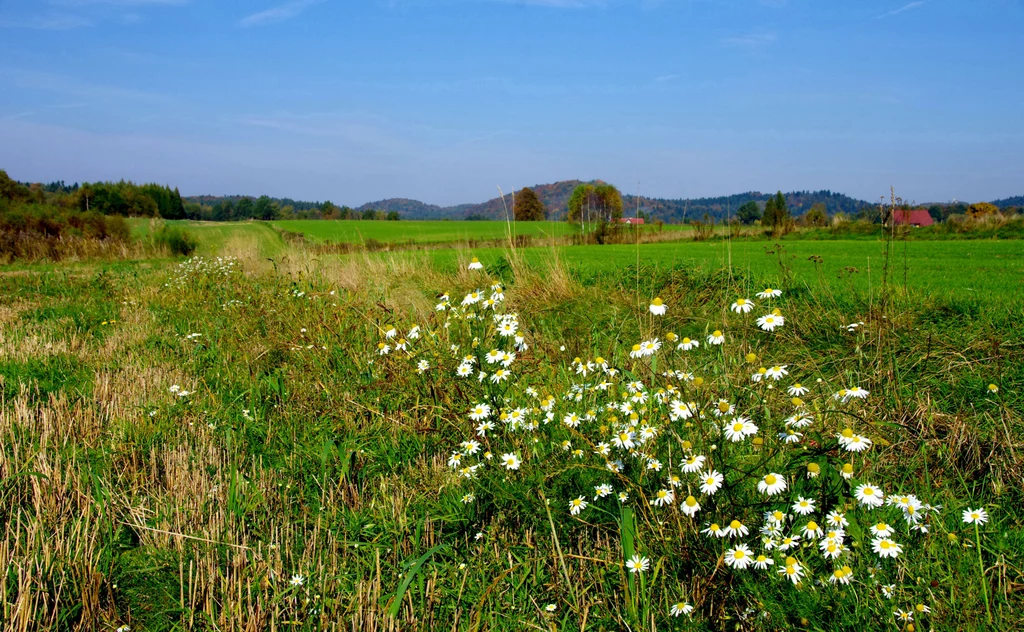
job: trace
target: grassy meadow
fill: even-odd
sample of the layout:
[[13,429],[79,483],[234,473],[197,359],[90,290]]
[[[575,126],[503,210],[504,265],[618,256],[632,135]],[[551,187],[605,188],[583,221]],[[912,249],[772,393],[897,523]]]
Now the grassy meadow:
[[[0,497],[3,630],[1012,630],[1024,627],[1024,253],[1016,241],[783,241],[686,241],[640,245],[451,249],[322,255],[290,244],[265,223],[186,225],[202,242],[196,258],[30,265],[0,271]],[[463,241],[462,226],[431,228],[434,239]],[[318,222],[307,230],[325,240],[334,223]],[[359,228],[413,223],[351,222]]]

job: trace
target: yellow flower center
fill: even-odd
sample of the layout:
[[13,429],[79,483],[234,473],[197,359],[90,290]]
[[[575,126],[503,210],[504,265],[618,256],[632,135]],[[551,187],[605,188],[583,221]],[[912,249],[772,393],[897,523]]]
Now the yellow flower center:
[[848,439],[853,437],[853,433],[852,429],[848,428],[845,428],[842,432],[842,436]]
[[751,352],[751,353],[746,354],[745,359],[749,362],[754,362],[757,358],[756,354],[755,354]]
[[715,330],[712,335],[717,338],[722,336],[722,332],[719,330]]
[[809,531],[816,531],[818,530],[818,526],[815,521],[810,521],[807,525],[806,529]]
[[769,294],[771,294],[773,291],[773,289],[769,287],[768,289],[767,287],[764,293]]
[[774,475],[770,474],[765,477],[764,481],[769,485],[773,485],[777,483],[777,479]]
[[722,401],[724,402],[719,402],[718,407],[720,411],[724,413],[729,411],[730,407],[730,403]]
[[815,463],[811,463],[807,465],[808,472],[815,473],[815,474],[820,473],[820,466]]
[[689,496],[688,496],[685,502],[687,506],[694,507],[697,503],[696,499],[691,495]]
[[780,521],[783,519],[784,515],[781,511],[778,510],[774,511],[773,516],[774,517],[776,521]]
[[734,432],[739,432],[743,430],[743,424],[741,423],[735,423],[734,425],[733,423],[733,428]]
[[797,564],[797,560],[793,557],[790,556],[786,558],[785,562],[788,568],[789,567],[793,567]]
[[881,522],[876,525],[876,530],[880,531],[884,531],[888,530],[888,526],[885,522]]
[[716,523],[712,523],[709,528],[709,530],[713,532],[717,532],[720,528],[720,526]]
[[883,540],[880,544],[880,548],[886,550],[890,548],[890,544],[887,540]]
[[[684,449],[688,449],[686,450],[692,449],[692,443],[688,440],[684,440],[683,445]],[[693,462],[697,459],[693,458]]]
[[633,351],[639,351],[641,347],[640,346],[639,344],[634,344],[632,348]]
[[742,550],[736,550],[734,553],[734,558],[737,559],[743,559],[745,555],[744,551]]
[[844,464],[842,469],[843,473],[850,474],[854,473],[853,472],[853,468],[852,464],[848,463]]
[[656,298],[652,301],[652,305],[657,307],[658,306],[662,306],[663,302],[661,298],[659,297],[657,298]]
[[774,308],[776,309],[773,309],[772,314],[774,316],[781,316],[781,312],[778,308]]
[[736,530],[742,527],[742,525],[739,521],[734,519],[735,520],[732,520],[730,524],[730,528]]
[[711,477],[708,477],[706,480],[706,485],[714,485],[716,481],[715,482],[715,478]]
[[736,301],[737,305],[741,305],[739,306],[745,305],[747,301],[746,300],[741,298]]
[[687,337],[684,337],[682,342],[685,344],[689,344],[691,343],[691,339]]

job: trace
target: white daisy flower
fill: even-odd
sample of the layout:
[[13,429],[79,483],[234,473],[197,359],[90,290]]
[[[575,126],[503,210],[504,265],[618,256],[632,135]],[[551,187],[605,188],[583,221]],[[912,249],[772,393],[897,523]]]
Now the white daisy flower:
[[749,313],[755,306],[753,302],[744,298],[739,298],[731,305],[730,309],[736,313]]

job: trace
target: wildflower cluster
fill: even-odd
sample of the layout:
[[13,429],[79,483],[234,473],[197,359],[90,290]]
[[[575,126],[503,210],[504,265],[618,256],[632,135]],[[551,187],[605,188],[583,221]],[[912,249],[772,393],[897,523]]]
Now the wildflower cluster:
[[[876,479],[863,456],[875,447],[867,388],[828,376],[807,375],[799,366],[767,362],[751,374],[747,366],[759,357],[740,350],[772,346],[771,338],[790,325],[779,306],[771,306],[758,316],[759,301],[736,298],[725,321],[680,335],[661,327],[671,307],[658,297],[648,307],[657,324],[647,337],[625,349],[605,349],[567,362],[531,355],[518,314],[505,309],[504,290],[496,284],[455,299],[444,293],[436,304],[437,326],[427,337],[437,364],[428,364],[415,344],[422,332],[417,325],[401,334],[395,325],[384,328],[377,355],[402,354],[413,371],[438,370],[467,383],[461,390],[473,398],[462,411],[465,431],[446,460],[460,482],[462,504],[472,504],[491,488],[479,479],[488,475],[509,484],[550,479],[568,471],[587,471],[592,479],[569,496],[552,501],[572,520],[614,516],[618,506],[630,506],[671,532],[719,559],[733,571],[803,590],[810,584],[841,589],[856,582],[885,594],[908,550],[921,548],[942,507]],[[651,558],[639,554],[624,562],[629,574],[643,574],[650,568]],[[760,301],[779,302],[783,292],[769,287],[756,295]],[[670,615],[690,614],[693,607],[686,600],[671,606]],[[756,331],[753,340],[736,340],[725,331]],[[964,521],[988,519],[983,510],[964,512]],[[753,320],[756,329],[743,326],[745,317]]]
[[223,279],[242,272],[238,259],[234,257],[218,257],[211,259],[197,256],[188,259],[177,266],[175,270],[175,276],[166,283],[164,287],[184,287],[196,279],[211,280]]

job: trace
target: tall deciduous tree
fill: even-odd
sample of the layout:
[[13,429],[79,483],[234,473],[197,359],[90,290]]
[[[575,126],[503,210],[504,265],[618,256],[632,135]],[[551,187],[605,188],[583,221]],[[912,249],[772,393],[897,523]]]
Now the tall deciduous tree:
[[524,187],[514,196],[514,215],[516,221],[543,221],[546,217],[546,208],[542,201],[539,199],[534,190],[528,187]]
[[571,195],[568,204],[568,221],[573,222],[580,221],[584,222],[601,220],[608,221],[615,221],[622,218],[623,212],[623,202],[621,194],[615,186],[605,183],[592,184],[586,183],[577,186]]
[[567,204],[568,210],[567,217],[567,221],[572,222],[579,222],[584,221],[588,203],[593,193],[593,185],[584,183],[576,186],[571,194]]
[[595,194],[597,198],[600,215],[600,219],[607,221],[616,221],[622,218],[623,214],[623,202],[621,194],[616,187],[610,184],[604,183],[595,186]]

